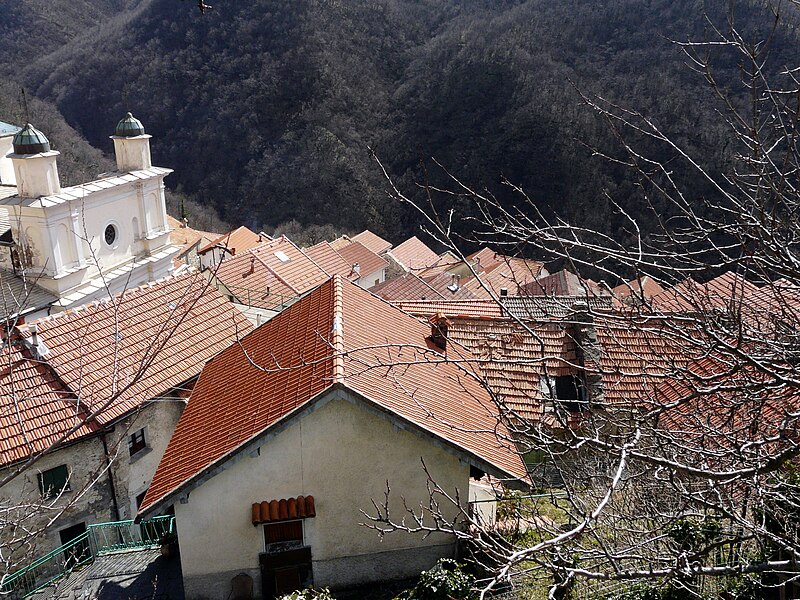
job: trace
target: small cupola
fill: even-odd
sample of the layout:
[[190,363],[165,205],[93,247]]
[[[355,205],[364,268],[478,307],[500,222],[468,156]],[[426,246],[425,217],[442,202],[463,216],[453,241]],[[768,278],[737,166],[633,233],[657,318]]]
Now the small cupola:
[[117,167],[120,172],[125,172],[148,169],[152,166],[149,142],[151,136],[146,134],[143,124],[129,112],[118,122],[111,138],[114,142]]
[[57,168],[56,159],[59,153],[52,150],[48,138],[28,122],[24,128],[15,134],[12,141],[13,153],[8,155],[13,164],[18,196],[25,198],[35,198],[60,193],[61,189]]
[[51,151],[50,143],[47,137],[40,131],[35,128],[28,122],[13,138],[13,145],[14,153],[20,155],[28,155],[44,153]]
[[127,112],[126,116],[118,122],[115,128],[114,133],[115,136],[124,137],[133,137],[143,135],[145,134],[144,126],[138,119],[133,116],[131,112]]

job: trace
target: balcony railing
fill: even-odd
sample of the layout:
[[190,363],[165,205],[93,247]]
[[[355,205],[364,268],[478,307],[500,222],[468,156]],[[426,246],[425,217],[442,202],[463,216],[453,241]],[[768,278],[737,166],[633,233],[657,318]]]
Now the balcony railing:
[[174,534],[174,516],[168,515],[153,518],[137,524],[130,520],[95,524],[89,525],[87,530],[72,540],[37,559],[27,566],[0,578],[0,595],[12,594],[19,598],[24,598],[57,581],[79,568],[94,561],[97,556],[111,553],[159,546],[163,540]]

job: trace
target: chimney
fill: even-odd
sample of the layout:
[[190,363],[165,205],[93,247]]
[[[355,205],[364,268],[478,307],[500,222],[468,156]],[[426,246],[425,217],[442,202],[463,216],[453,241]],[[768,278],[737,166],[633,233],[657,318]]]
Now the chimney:
[[449,328],[451,323],[443,313],[439,312],[431,317],[429,320],[431,327],[431,334],[429,339],[442,351],[446,351],[447,347],[447,339]]
[[576,346],[576,361],[584,370],[583,377],[588,401],[598,407],[604,398],[602,375],[599,371],[601,364],[601,349],[597,337],[596,327],[588,303],[584,300],[576,300],[572,305],[570,314],[566,319],[572,322],[567,325],[567,331],[574,341]]
[[505,288],[500,288],[499,293],[501,299],[506,299],[508,296],[508,289],[504,287]]
[[352,266],[350,275],[359,278],[361,272],[361,268],[359,263],[353,263]]
[[111,138],[114,142],[117,167],[120,172],[124,172],[147,169],[152,166],[149,141],[151,136],[146,134],[141,122],[128,112],[124,118],[119,121]]
[[61,190],[56,161],[59,152],[51,150],[49,139],[29,123],[13,137],[13,153],[7,156],[12,160],[17,187],[17,193],[19,197],[28,198],[36,198],[60,193]]
[[242,274],[242,278],[244,278],[248,276],[253,274],[255,269],[254,264],[255,266],[255,260],[256,260],[255,256],[251,256],[250,261],[250,267],[249,271]]

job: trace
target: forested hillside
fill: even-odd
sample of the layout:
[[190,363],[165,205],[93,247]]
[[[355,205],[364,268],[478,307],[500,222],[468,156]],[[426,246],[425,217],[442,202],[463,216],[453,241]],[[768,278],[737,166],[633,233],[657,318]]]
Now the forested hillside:
[[[613,139],[605,124],[581,103],[577,90],[614,99],[649,113],[714,170],[724,163],[727,131],[701,78],[687,70],[683,56],[666,38],[701,39],[707,27],[703,12],[720,19],[730,2],[678,0],[346,0],[263,0],[211,2],[215,9],[202,16],[191,4],[168,0],[144,0],[137,3],[96,0],[92,4],[106,16],[110,6],[119,8],[116,17],[102,20],[88,35],[76,34],[58,48],[40,47],[33,56],[23,48],[11,48],[6,69],[36,95],[55,103],[67,120],[99,148],[110,151],[109,126],[130,107],[154,136],[154,159],[177,170],[169,182],[200,202],[217,207],[228,221],[269,228],[294,218],[306,225],[330,223],[342,229],[368,227],[395,240],[415,231],[417,220],[406,208],[387,201],[385,182],[367,150],[372,147],[406,192],[423,194],[414,184],[425,179],[419,162],[434,157],[470,185],[487,187],[503,195],[503,176],[523,187],[541,208],[597,225],[614,226],[615,214],[596,210],[597,200],[606,189],[635,214],[640,195],[631,174],[591,156],[590,147],[614,148]],[[755,37],[772,23],[759,4],[738,2],[736,18]],[[778,64],[797,63],[798,45],[794,31],[780,29],[773,52]],[[724,82],[736,81],[736,62],[722,54],[715,60]],[[701,181],[691,182],[698,195],[706,193]],[[443,175],[433,169],[426,175],[440,181]]]

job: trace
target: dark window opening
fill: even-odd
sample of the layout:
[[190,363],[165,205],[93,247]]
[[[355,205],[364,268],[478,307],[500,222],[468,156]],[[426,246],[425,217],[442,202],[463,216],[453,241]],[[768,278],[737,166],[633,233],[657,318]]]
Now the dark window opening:
[[40,493],[45,498],[49,498],[57,495],[63,491],[70,491],[69,480],[69,473],[66,465],[61,465],[38,474],[38,480]]
[[128,440],[129,452],[130,456],[134,455],[147,447],[144,427],[129,436]]
[[105,229],[104,234],[104,238],[107,245],[111,246],[115,241],[117,237],[117,231],[114,225],[109,224]]
[[555,400],[565,409],[572,412],[584,410],[586,406],[585,390],[582,382],[579,377],[572,375],[555,377]]
[[81,523],[64,529],[59,532],[60,537],[64,551],[65,567],[68,569],[84,563],[91,557],[91,553],[87,536],[85,523]]

